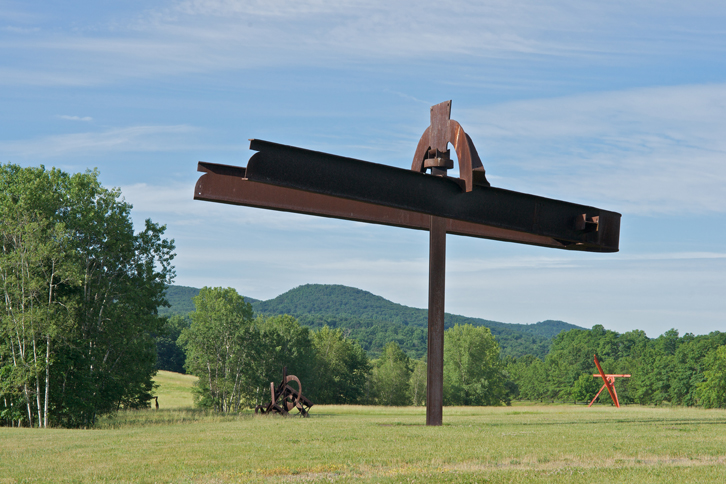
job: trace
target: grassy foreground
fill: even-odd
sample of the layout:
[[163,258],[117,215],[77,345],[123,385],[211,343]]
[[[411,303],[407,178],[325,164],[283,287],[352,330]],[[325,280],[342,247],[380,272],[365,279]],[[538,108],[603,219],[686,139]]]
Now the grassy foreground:
[[92,430],[49,430],[0,428],[0,483],[19,482],[173,482],[206,483],[249,482],[555,482],[613,482],[636,483],[689,482],[723,482],[726,475],[726,411],[697,409],[626,407],[622,408],[548,405],[489,408],[445,408],[443,427],[425,428],[425,409],[346,406],[314,406],[311,419],[255,417],[249,414],[226,418],[186,408],[168,408],[174,393],[188,391],[191,380],[180,375],[160,375],[160,411],[123,412]]

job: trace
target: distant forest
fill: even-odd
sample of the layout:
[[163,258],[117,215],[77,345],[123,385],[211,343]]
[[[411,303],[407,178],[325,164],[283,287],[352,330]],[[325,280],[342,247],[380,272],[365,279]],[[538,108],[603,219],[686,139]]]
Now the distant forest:
[[[396,342],[410,358],[421,359],[426,354],[427,342],[427,310],[409,307],[392,302],[366,291],[341,285],[306,284],[293,289],[265,302],[245,296],[245,301],[251,303],[256,314],[267,316],[288,314],[297,318],[301,325],[317,330],[325,326],[335,329],[340,329],[351,338],[356,340],[371,357],[378,357],[388,342]],[[502,357],[520,357],[526,355],[533,355],[540,359],[544,359],[555,336],[563,331],[583,328],[560,321],[545,321],[534,324],[510,324],[446,313],[445,318],[445,328],[451,328],[456,324],[488,327],[500,345]],[[158,309],[161,315],[186,315],[194,310],[192,298],[199,293],[199,289],[185,286],[170,286],[166,293],[170,306]]]
[[[606,372],[632,374],[617,383],[620,401],[625,404],[704,406],[703,407],[726,407],[726,333],[695,336],[689,333],[681,336],[673,329],[654,339],[637,330],[622,334],[597,326],[585,329],[561,321],[546,321],[529,325],[510,324],[446,314],[446,346],[445,356],[450,365],[447,376],[471,384],[458,387],[447,379],[445,400],[450,404],[502,404],[512,400],[589,402],[595,395],[602,383],[594,377],[593,355],[597,354]],[[340,341],[350,341],[368,356],[359,356],[359,371],[368,371],[364,386],[357,385],[357,396],[348,402],[396,405],[421,404],[421,392],[425,389],[425,361],[427,342],[427,310],[407,307],[359,289],[339,285],[302,285],[266,302],[246,297],[261,329],[286,315],[294,317],[286,323],[290,328],[303,328],[317,341],[333,335]],[[190,299],[200,291],[198,289],[173,286],[167,292],[171,307],[164,311],[176,315],[170,319],[170,334],[158,338],[159,364],[173,371],[184,371],[184,352],[176,344],[180,334],[190,327],[189,309],[193,309]],[[468,369],[469,375],[452,376],[458,366],[451,366],[452,355],[446,356],[446,350],[469,355],[467,362],[488,362]],[[315,382],[327,372],[318,371],[307,374]],[[493,337],[491,349],[474,351]],[[397,396],[385,388],[408,388]],[[337,402],[333,396],[317,395],[322,401]],[[482,393],[477,388],[490,388]]]

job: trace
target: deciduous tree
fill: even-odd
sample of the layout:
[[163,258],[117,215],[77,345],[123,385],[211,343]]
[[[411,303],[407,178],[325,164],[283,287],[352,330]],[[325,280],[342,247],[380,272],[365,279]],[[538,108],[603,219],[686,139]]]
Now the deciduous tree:
[[262,356],[260,333],[254,325],[252,307],[232,288],[214,288],[204,287],[194,299],[195,311],[190,314],[191,326],[183,331],[179,339],[186,352],[186,368],[189,373],[199,377],[197,384],[197,397],[200,405],[207,406],[224,413],[236,412],[253,401],[258,375],[256,368]]
[[507,398],[502,371],[503,365],[499,357],[499,347],[489,329],[485,327],[475,327],[467,323],[466,325],[457,325],[445,331],[444,346],[444,404],[449,405],[499,405],[506,402]]
[[409,391],[411,372],[411,361],[396,342],[389,342],[385,347],[380,358],[374,362],[370,378],[370,383],[372,400],[378,405],[399,406],[407,405],[411,403]]
[[313,333],[313,343],[316,361],[315,370],[316,377],[312,392],[312,398],[315,403],[328,404],[345,404],[358,403],[360,398],[363,394],[367,376],[371,369],[370,363],[367,355],[357,342],[346,337],[340,329],[333,329],[326,326]]
[[706,367],[708,368],[704,373],[704,381],[697,385],[696,395],[701,405],[706,408],[722,408],[726,407],[726,345],[717,348],[711,351],[706,358]]
[[154,373],[155,349],[149,333],[158,331],[161,321],[157,316],[157,307],[165,303],[163,291],[173,278],[173,242],[162,238],[164,228],[147,220],[141,232],[135,234],[130,215],[131,206],[121,199],[120,191],[102,188],[96,171],[70,175],[57,169],[23,168],[10,164],[0,166],[0,237],[2,241],[0,268],[4,304],[0,329],[0,363],[4,368],[11,367],[9,383],[2,382],[3,397],[15,403],[21,394],[28,411],[26,423],[38,425],[90,426],[98,415],[116,410],[120,406],[148,406]]

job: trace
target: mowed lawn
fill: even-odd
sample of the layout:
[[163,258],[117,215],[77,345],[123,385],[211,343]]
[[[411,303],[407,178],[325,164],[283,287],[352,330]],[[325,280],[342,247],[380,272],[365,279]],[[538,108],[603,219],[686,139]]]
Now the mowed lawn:
[[120,413],[115,419],[104,419],[96,430],[49,430],[0,428],[0,482],[178,482],[182,483],[285,482],[578,482],[660,483],[665,482],[726,482],[726,411],[676,408],[659,408],[557,405],[516,405],[512,407],[445,408],[443,427],[424,427],[425,409],[351,406],[313,406],[310,419],[243,416],[223,417],[189,409],[191,378],[164,372],[157,377],[160,409]]

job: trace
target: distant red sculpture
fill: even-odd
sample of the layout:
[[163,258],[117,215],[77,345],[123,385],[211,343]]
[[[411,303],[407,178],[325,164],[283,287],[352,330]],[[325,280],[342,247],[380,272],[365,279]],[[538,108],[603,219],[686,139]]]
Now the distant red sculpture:
[[600,374],[593,374],[593,377],[602,378],[604,382],[604,384],[587,407],[591,407],[592,405],[599,396],[603,389],[607,388],[608,391],[616,407],[620,409],[620,406],[614,384],[615,378],[621,377],[622,378],[628,378],[632,376],[629,374],[605,374],[596,355],[594,355],[594,362]]

